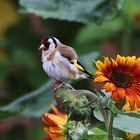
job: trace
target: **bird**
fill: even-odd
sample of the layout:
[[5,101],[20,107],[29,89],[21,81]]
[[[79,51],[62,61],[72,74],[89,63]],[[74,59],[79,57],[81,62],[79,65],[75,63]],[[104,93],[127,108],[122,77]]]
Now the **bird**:
[[48,74],[48,76],[58,81],[65,82],[72,79],[86,78],[90,78],[93,79],[92,73],[91,75],[78,60],[78,57],[76,51],[71,47],[61,43],[56,37],[49,35],[45,36],[41,39],[41,44],[39,48],[39,50],[42,50],[42,59],[43,67],[44,71]]

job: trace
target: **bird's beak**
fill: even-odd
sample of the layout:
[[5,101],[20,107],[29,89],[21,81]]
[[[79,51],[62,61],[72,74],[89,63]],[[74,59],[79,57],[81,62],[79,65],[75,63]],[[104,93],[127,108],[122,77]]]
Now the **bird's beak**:
[[44,44],[40,44],[42,45],[37,49],[40,50],[45,49],[45,48]]

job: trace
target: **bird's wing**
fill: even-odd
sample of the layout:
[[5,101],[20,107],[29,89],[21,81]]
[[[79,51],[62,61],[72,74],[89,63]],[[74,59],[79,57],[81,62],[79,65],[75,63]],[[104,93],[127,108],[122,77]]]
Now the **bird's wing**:
[[92,78],[92,76],[84,67],[77,59],[77,55],[74,49],[68,46],[62,44],[59,48],[58,48],[62,56],[63,56],[69,59],[71,63],[81,71],[85,73],[86,73],[89,78]]
[[71,61],[72,60],[77,60],[77,55],[74,49],[68,46],[62,44],[58,49],[62,56],[63,56],[67,58]]

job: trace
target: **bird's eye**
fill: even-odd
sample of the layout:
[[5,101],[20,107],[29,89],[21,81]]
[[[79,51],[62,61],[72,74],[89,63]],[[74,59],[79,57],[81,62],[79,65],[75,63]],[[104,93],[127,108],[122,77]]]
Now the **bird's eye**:
[[46,41],[47,40],[43,40],[42,39],[41,44],[44,44],[45,48],[42,50],[48,50],[49,48],[50,42]]

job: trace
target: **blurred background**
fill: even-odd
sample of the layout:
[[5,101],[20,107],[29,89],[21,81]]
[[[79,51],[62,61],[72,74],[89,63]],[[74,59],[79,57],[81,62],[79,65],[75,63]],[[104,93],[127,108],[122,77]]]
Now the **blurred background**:
[[[110,3],[109,0],[102,1],[94,0],[93,1],[89,0],[86,3],[82,0],[71,1],[65,0],[0,0],[0,140],[40,140],[45,134],[42,129],[43,125],[41,121],[41,117],[42,113],[50,109],[50,103],[55,103],[51,94],[51,82],[43,70],[41,60],[41,54],[38,50],[41,38],[45,35],[48,34],[56,36],[62,43],[72,46],[77,52],[79,56],[79,59],[92,74],[96,71],[94,61],[98,59],[103,59],[103,56],[108,56],[113,57],[117,54],[126,55],[133,55],[140,56],[140,0],[112,0]],[[72,81],[72,84],[76,88],[93,90],[92,89],[90,81],[86,80]],[[120,135],[126,139],[125,134],[121,132],[117,135]],[[94,120],[96,125],[103,126],[95,120]],[[135,140],[140,138],[138,135]]]

